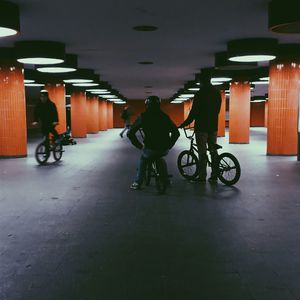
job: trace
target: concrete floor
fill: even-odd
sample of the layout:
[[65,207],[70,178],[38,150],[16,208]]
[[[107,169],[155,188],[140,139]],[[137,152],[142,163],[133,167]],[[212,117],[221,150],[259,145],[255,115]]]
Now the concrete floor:
[[28,299],[33,300],[78,300],[161,300],[228,300],[281,300],[300,299],[300,166],[295,157],[265,156],[266,132],[264,128],[252,128],[250,145],[229,145],[226,137],[218,139],[224,150],[233,152],[240,161],[242,169],[241,179],[234,187],[186,182],[178,173],[176,163],[178,153],[187,147],[188,141],[182,136],[176,146],[170,153],[167,160],[173,177],[173,183],[166,195],[157,195],[154,186],[138,191],[131,191],[129,187],[135,172],[139,151],[133,148],[127,139],[120,139],[117,129],[99,133],[78,141],[78,145],[66,147],[62,162],[41,166],[37,165],[33,156],[36,141],[29,143],[29,154],[27,158],[0,160],[0,300]]

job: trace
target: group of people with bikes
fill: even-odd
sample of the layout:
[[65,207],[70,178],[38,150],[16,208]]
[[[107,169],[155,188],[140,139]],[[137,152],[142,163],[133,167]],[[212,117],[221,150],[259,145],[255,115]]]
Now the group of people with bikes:
[[[141,114],[131,126],[126,125],[125,127],[128,131],[127,136],[133,145],[142,151],[136,176],[130,188],[136,190],[141,189],[143,183],[148,183],[152,174],[156,179],[156,184],[159,191],[163,193],[169,183],[169,179],[167,167],[164,157],[175,144],[180,135],[178,128],[183,128],[187,137],[191,140],[191,148],[182,152],[178,158],[178,167],[181,175],[188,179],[206,183],[207,171],[207,163],[211,167],[212,171],[208,181],[213,183],[217,182],[218,178],[224,183],[228,185],[232,185],[238,181],[240,176],[240,168],[238,160],[231,153],[223,153],[218,156],[218,149],[223,148],[217,144],[218,116],[221,105],[221,96],[219,91],[210,83],[211,78],[209,72],[202,71],[199,77],[200,85],[200,90],[195,94],[192,107],[186,120],[177,127],[166,113],[163,112],[160,107],[161,99],[157,96],[151,96],[146,99],[145,104],[146,110]],[[59,160],[62,154],[62,150],[59,140],[59,136],[55,128],[58,123],[58,113],[55,105],[49,98],[47,90],[42,90],[40,96],[40,102],[35,108],[33,125],[41,122],[41,130],[45,140],[37,147],[36,154],[36,158],[40,164],[44,163],[48,158],[52,149],[55,160]],[[192,135],[188,137],[185,127],[194,122],[194,130]],[[142,132],[142,143],[136,134]],[[49,138],[50,132],[53,136],[52,144]],[[125,130],[119,135],[123,137]],[[209,160],[207,152],[211,153]]]
[[[220,157],[217,150],[223,147],[217,145],[218,116],[221,105],[221,97],[220,93],[211,83],[211,77],[209,73],[204,71],[199,75],[200,85],[200,89],[195,95],[192,107],[187,118],[178,128],[184,128],[194,121],[194,130],[193,135],[189,137],[191,140],[191,146],[190,150],[183,151],[178,158],[178,167],[181,174],[186,178],[202,182],[206,182],[207,172],[207,163],[211,166],[212,171],[208,181],[212,183],[216,183],[218,178],[227,185],[231,185],[237,182],[240,176],[240,167],[236,158],[231,153],[223,153]],[[134,181],[130,187],[136,190],[140,189],[143,183],[148,181],[147,167],[156,162],[158,183],[161,177],[165,182],[162,189],[157,183],[159,191],[164,191],[169,181],[167,167],[164,157],[175,144],[180,135],[179,130],[169,117],[160,108],[160,98],[156,96],[150,96],[145,100],[146,110],[137,119],[128,131],[127,135],[133,145],[139,149],[142,149],[138,170]],[[139,141],[136,134],[142,128],[144,136],[143,144]],[[209,151],[211,159],[209,160],[206,152]],[[196,150],[198,157],[194,154]],[[196,143],[193,143],[195,136]]]

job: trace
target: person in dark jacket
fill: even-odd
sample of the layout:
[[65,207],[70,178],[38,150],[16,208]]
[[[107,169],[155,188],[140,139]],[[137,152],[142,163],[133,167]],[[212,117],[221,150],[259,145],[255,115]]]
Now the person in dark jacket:
[[187,118],[179,127],[182,128],[188,125],[193,121],[195,121],[194,126],[195,136],[199,154],[199,181],[205,182],[207,174],[206,169],[207,163],[206,154],[207,144],[212,158],[212,173],[209,179],[210,182],[217,182],[217,176],[215,164],[215,151],[213,148],[217,141],[218,117],[221,105],[221,97],[220,93],[210,82],[211,78],[208,72],[203,72],[200,76],[200,91],[196,93],[191,110]]
[[[160,98],[156,96],[150,96],[145,100],[146,110],[137,119],[131,127],[127,134],[127,136],[135,147],[143,150],[140,160],[138,171],[135,180],[130,187],[133,189],[140,189],[144,179],[145,175],[147,162],[158,157],[162,158],[162,162],[166,168],[166,163],[162,157],[167,155],[169,150],[174,146],[180,134],[177,128],[168,115],[161,111],[160,106]],[[144,136],[143,144],[137,139],[136,132],[142,129]]]
[[48,95],[48,91],[43,89],[40,93],[40,101],[36,106],[34,112],[34,120],[33,125],[37,125],[40,122],[42,135],[45,136],[47,145],[49,145],[49,133],[53,134],[54,141],[58,138],[58,134],[56,130],[55,131],[55,127],[58,123],[58,114],[57,109],[55,103],[50,100]]

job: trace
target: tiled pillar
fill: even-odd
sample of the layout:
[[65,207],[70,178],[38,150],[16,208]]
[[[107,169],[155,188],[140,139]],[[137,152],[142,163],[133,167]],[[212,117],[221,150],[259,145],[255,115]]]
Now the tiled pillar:
[[245,144],[249,143],[250,127],[250,86],[249,82],[245,82],[233,81],[230,86],[230,94],[229,117],[229,143],[236,143]]
[[11,59],[4,60],[0,56],[0,157],[23,157],[27,155],[27,140],[26,117],[25,91],[24,84],[24,79],[22,65]]
[[59,123],[56,127],[57,132],[60,134],[66,132],[66,110],[65,89],[65,85],[62,83],[49,83],[45,85],[45,89],[47,90],[49,95],[49,99],[56,104],[57,109],[58,113]]
[[218,137],[224,137],[225,135],[225,119],[226,99],[225,90],[222,90],[221,93],[222,103],[221,101],[221,106],[218,119]]
[[74,91],[71,95],[71,125],[72,137],[77,138],[86,138],[87,132],[87,110],[86,95],[84,91]]
[[91,134],[99,133],[98,132],[99,128],[98,110],[98,97],[96,96],[88,96],[87,99],[87,132]]
[[100,100],[100,108],[101,106],[100,111],[100,130],[102,131],[106,131],[107,129],[107,101],[105,100]]
[[269,102],[267,100],[265,103],[265,113],[264,126],[267,127],[268,119],[268,106]]
[[297,155],[298,132],[297,134],[298,120],[300,77],[300,64],[290,60],[281,61],[277,60],[271,63],[269,77],[270,75],[269,94],[268,114],[267,155]]
[[265,121],[265,102],[251,102],[250,111],[250,126],[253,127],[264,127]]
[[112,129],[113,127],[113,103],[108,101],[107,104],[107,127],[108,129]]

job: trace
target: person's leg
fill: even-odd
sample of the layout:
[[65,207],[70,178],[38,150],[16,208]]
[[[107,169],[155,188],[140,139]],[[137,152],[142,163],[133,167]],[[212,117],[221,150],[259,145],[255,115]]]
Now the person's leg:
[[121,136],[122,139],[123,137],[123,135],[127,129],[127,127],[125,126],[119,135]]
[[139,165],[134,182],[131,186],[131,188],[135,189],[139,189],[141,186],[144,180],[146,171],[147,164],[150,159],[152,154],[150,149],[144,148],[142,154],[140,158]]
[[56,130],[54,126],[51,126],[49,130],[49,132],[53,135],[53,139],[54,143],[56,139],[57,140],[59,136],[57,131]]
[[217,132],[213,132],[208,134],[208,147],[210,150],[210,152],[212,163],[211,167],[212,169],[210,180],[216,181],[217,179],[217,151],[218,150],[214,149],[214,146],[217,142]]
[[200,181],[204,181],[206,180],[207,170],[206,172],[207,163],[206,152],[207,144],[208,134],[204,132],[195,132],[196,142],[198,150],[199,160],[199,179]]

